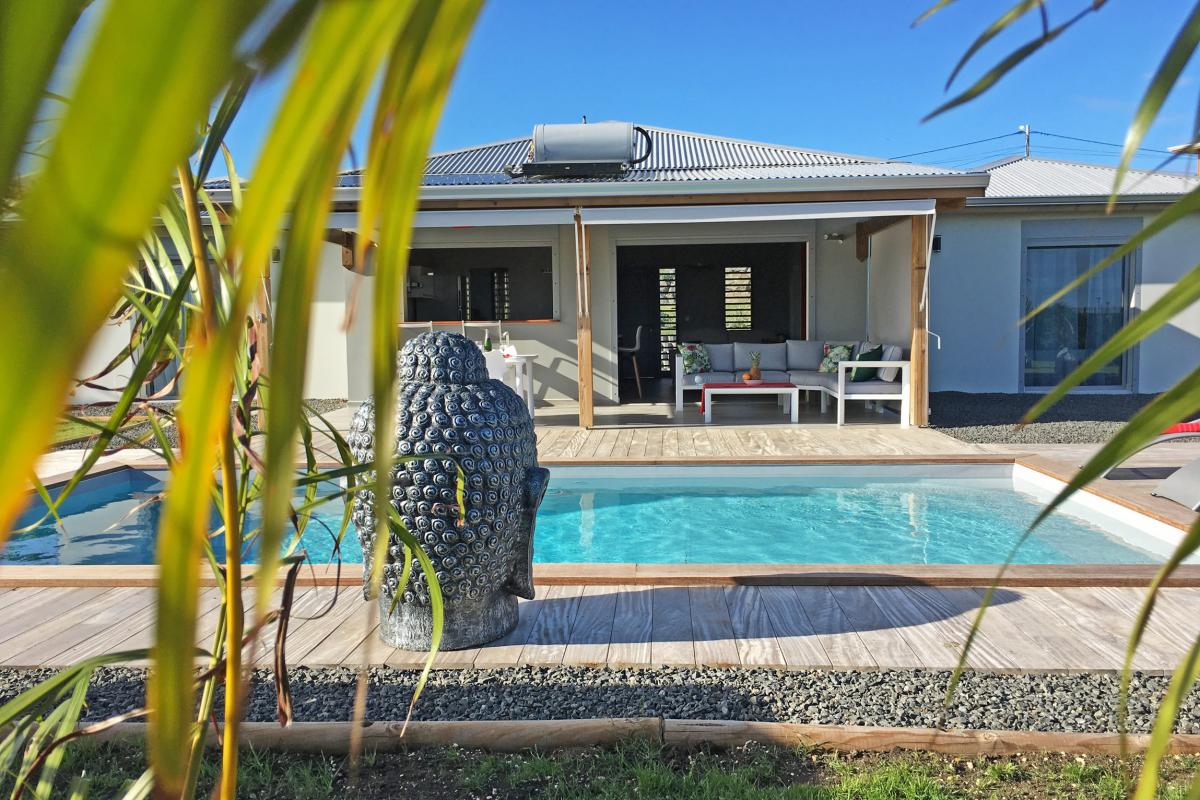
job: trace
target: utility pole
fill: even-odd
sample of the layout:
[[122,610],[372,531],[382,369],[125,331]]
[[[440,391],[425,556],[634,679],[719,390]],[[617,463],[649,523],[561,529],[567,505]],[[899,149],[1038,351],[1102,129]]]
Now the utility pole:
[[1198,177],[1200,177],[1200,142],[1192,142],[1184,145],[1171,146],[1168,149],[1171,153],[1184,156],[1191,155],[1196,157],[1196,172]]
[[1029,124],[1023,124],[1018,126],[1018,130],[1024,134],[1025,146],[1025,158],[1031,158],[1031,149],[1030,136],[1031,132]]

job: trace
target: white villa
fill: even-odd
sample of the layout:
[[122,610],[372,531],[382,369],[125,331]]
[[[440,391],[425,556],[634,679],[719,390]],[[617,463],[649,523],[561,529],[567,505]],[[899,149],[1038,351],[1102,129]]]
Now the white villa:
[[[906,422],[926,423],[929,391],[1042,392],[1197,263],[1200,248],[1200,218],[1177,225],[1022,327],[1022,313],[1095,263],[1179,195],[1199,185],[1194,177],[1134,171],[1114,214],[1103,212],[1114,173],[1110,167],[1016,157],[966,171],[623,124],[632,134],[632,158],[617,166],[602,152],[591,160],[578,149],[556,162],[523,137],[429,156],[402,312],[407,322],[452,326],[494,319],[518,352],[532,355],[537,405],[577,403],[580,425],[592,426],[595,407],[647,399],[674,402],[678,343],[734,344],[737,353],[786,342],[880,342],[908,361]],[[333,225],[322,263],[312,335],[308,396],[362,399],[369,393],[367,319],[343,332],[344,307],[353,281],[352,249],[360,175],[350,172],[339,179]],[[1192,308],[1120,361],[1093,377],[1082,392],[1160,392],[1200,362],[1200,309]],[[584,126],[546,126],[575,135]]]

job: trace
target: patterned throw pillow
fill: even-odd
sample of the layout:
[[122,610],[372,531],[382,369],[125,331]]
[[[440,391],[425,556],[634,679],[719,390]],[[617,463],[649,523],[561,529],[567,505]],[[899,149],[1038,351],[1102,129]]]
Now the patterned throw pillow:
[[679,352],[682,356],[685,375],[712,371],[710,357],[706,347],[701,343],[681,343],[678,347]]
[[826,344],[825,353],[817,372],[830,373],[836,373],[838,362],[851,359],[852,349],[852,345],[830,345]]

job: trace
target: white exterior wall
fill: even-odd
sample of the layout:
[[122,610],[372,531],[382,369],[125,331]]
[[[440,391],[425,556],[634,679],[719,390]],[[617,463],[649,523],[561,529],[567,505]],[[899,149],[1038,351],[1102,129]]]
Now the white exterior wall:
[[[1200,304],[1194,304],[1142,343],[1137,361],[1137,389],[1147,393],[1164,391],[1200,364]],[[1146,243],[1142,249],[1140,290],[1135,296],[1136,309],[1146,309],[1156,301],[1175,283],[1200,263],[1200,216],[1195,215],[1172,226]]]
[[869,263],[867,302],[868,332],[869,341],[900,345],[906,349],[911,345],[911,280],[912,266],[911,243],[911,222],[903,220],[872,236]]
[[[343,329],[347,296],[347,270],[342,267],[340,246],[326,242],[321,250],[311,317],[306,368],[305,397],[328,399],[348,397],[348,345],[347,336]],[[279,281],[276,273],[273,277],[273,282]]]
[[[809,282],[811,295],[815,287],[814,301],[810,304],[809,338],[822,341],[854,341],[864,339],[867,328],[866,310],[867,264],[857,261],[854,233],[853,221],[819,221],[816,226],[814,246],[810,248]],[[826,233],[834,233],[844,235],[843,242],[827,241],[823,238]]]
[[929,337],[930,391],[1016,393],[1019,387],[1020,343],[1017,321],[1020,317],[1021,273],[1021,217],[1013,215],[993,214],[938,215],[935,232],[942,237],[942,252],[932,255],[928,277],[930,282],[928,330],[941,338]]
[[[85,355],[77,375],[82,378],[90,377],[104,368],[129,342],[132,326],[129,322],[106,322],[94,336]],[[116,402],[129,378],[132,366],[127,362],[119,367],[112,373],[97,380],[98,384],[114,387],[116,391],[109,391],[83,387],[76,388],[67,399],[68,404],[82,404]]]
[[[942,252],[933,256],[931,265],[929,330],[941,336],[940,351],[935,336],[930,339],[930,391],[1017,393],[1020,389],[1021,343],[1023,227],[1054,231],[1056,235],[1077,234],[1082,240],[1115,233],[1121,238],[1146,222],[1142,214],[1065,213],[1051,209],[975,211],[939,215],[936,233],[942,236]],[[1139,346],[1132,362],[1134,392],[1159,393],[1200,364],[1200,308],[1193,306]],[[1192,217],[1149,240],[1135,259],[1131,312],[1146,309],[1200,260],[1200,217]]]

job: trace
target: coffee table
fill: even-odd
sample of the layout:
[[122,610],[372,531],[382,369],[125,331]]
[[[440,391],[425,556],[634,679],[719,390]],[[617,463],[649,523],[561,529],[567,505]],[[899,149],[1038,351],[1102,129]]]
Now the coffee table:
[[713,401],[716,395],[723,394],[731,395],[772,394],[777,395],[786,413],[790,413],[791,422],[795,424],[799,422],[798,411],[799,388],[791,383],[779,382],[766,382],[756,385],[750,385],[743,382],[736,383],[710,383],[702,386],[700,408],[704,415],[704,424],[711,424]]

